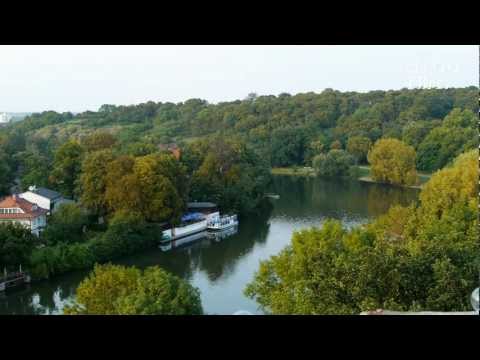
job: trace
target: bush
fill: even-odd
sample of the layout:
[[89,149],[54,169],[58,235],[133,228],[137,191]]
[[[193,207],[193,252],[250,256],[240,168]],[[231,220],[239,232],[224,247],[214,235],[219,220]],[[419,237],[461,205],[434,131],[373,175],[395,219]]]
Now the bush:
[[313,162],[313,166],[318,176],[333,177],[352,176],[352,168],[355,162],[353,157],[343,150],[332,150],[327,154],[321,154],[314,157]]
[[88,215],[81,207],[75,204],[62,204],[56,212],[50,217],[47,225],[41,236],[42,240],[49,246],[55,245],[61,243],[72,243],[81,242],[84,240],[84,236],[83,232],[84,228],[88,223]]
[[55,245],[35,249],[30,260],[31,264],[30,269],[32,276],[39,279],[46,278],[67,272],[91,267],[95,263],[102,263],[116,258],[122,256],[132,254],[139,251],[150,248],[156,245],[160,239],[162,233],[157,226],[145,223],[138,215],[123,211],[117,213],[110,221],[107,231],[97,235],[83,243],[58,243]]
[[5,268],[18,270],[19,265],[28,265],[31,253],[38,241],[38,239],[32,234],[30,230],[19,224],[5,223],[0,223],[0,272]]
[[54,246],[49,246],[35,249],[32,254],[30,264],[30,272],[33,278],[38,279],[45,279],[57,275],[71,271],[83,269],[93,266],[95,262],[96,258],[92,250],[91,245],[87,243],[81,244],[72,244],[70,245],[61,243]]

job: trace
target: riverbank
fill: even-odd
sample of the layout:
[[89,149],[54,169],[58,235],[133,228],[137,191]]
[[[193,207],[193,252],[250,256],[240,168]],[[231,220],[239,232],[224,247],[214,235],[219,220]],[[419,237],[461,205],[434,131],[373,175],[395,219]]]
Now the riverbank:
[[270,172],[274,175],[281,175],[302,176],[316,176],[314,169],[311,167],[280,167],[276,168],[272,168]]
[[[281,167],[277,168],[272,168],[270,172],[274,175],[281,175],[300,176],[315,177],[316,175],[315,170],[311,167]],[[360,181],[374,183],[381,183],[376,181],[371,178],[371,173],[370,166],[364,166],[358,166],[358,171],[359,169],[357,180]],[[426,173],[417,172],[418,178],[418,182],[416,185],[406,186],[401,186],[403,187],[421,189],[424,184],[429,180],[432,174]]]
[[[370,166],[358,166],[358,167],[360,171],[358,179],[360,181],[368,182],[373,183],[379,183],[379,182],[372,179],[371,177],[371,173]],[[418,180],[417,184],[408,186],[401,186],[403,187],[419,189],[421,189],[425,183],[429,180],[432,174],[428,173],[417,172]]]
[[[111,260],[112,264],[135,267],[142,269],[152,266],[159,266],[165,270],[188,281],[200,290],[204,312],[209,314],[230,315],[239,310],[245,310],[258,315],[262,314],[257,303],[244,295],[244,288],[258,270],[258,262],[278,253],[291,243],[292,233],[314,226],[319,226],[328,218],[334,218],[342,221],[348,229],[362,224],[385,213],[387,209],[394,205],[406,206],[417,199],[418,193],[412,189],[404,189],[393,187],[362,186],[359,182],[330,181],[326,179],[288,176],[275,176],[267,191],[280,196],[279,201],[264,201],[264,207],[253,213],[244,216],[240,222],[237,234],[221,240],[206,238],[194,242],[182,248],[177,248],[172,251],[164,252],[156,246]],[[53,275],[47,280],[36,282],[17,290],[6,293],[4,298],[0,293],[0,314],[62,314],[64,305],[74,301],[76,288],[90,272],[91,267],[57,275]],[[122,229],[117,229],[114,234],[123,234]],[[135,241],[139,239],[134,234],[130,234]]]

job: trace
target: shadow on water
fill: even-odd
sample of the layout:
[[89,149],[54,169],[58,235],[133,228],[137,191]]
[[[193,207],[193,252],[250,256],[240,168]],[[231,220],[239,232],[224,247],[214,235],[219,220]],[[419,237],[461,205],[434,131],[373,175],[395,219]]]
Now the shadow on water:
[[[157,265],[174,274],[188,280],[201,291],[203,305],[207,312],[229,314],[239,310],[246,310],[258,313],[254,302],[244,297],[243,289],[258,268],[258,262],[277,253],[290,242],[292,232],[308,226],[319,226],[327,218],[337,219],[350,226],[365,222],[386,212],[391,205],[407,205],[418,200],[418,190],[393,187],[378,184],[350,181],[284,176],[275,176],[269,191],[281,195],[278,200],[265,201],[257,213],[245,218],[241,218],[237,233],[219,240],[204,238],[189,245],[164,252],[156,248],[115,261],[115,263],[126,265],[134,265],[140,268]],[[86,270],[60,276],[50,280],[33,284],[0,296],[0,314],[60,314],[65,303],[72,300],[77,286],[90,270]]]

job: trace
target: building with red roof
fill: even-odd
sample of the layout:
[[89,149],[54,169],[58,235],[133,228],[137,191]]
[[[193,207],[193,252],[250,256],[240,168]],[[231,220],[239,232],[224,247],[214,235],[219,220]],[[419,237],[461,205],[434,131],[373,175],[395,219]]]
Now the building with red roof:
[[15,194],[0,200],[0,224],[7,222],[20,224],[31,230],[32,233],[38,236],[46,225],[46,217],[48,210],[41,207],[34,203],[22,198]]

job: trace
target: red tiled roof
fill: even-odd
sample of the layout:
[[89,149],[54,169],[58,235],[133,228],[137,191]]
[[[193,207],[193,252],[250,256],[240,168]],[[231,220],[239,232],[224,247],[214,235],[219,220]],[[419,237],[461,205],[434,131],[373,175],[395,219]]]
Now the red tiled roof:
[[9,196],[0,201],[0,208],[18,208],[22,209],[25,213],[9,214],[0,214],[0,219],[31,219],[47,213],[48,211],[37,206],[35,210],[33,209],[36,204],[34,204],[24,199],[17,196]]

